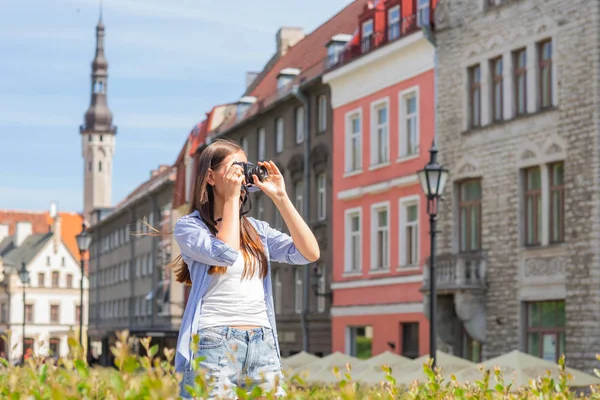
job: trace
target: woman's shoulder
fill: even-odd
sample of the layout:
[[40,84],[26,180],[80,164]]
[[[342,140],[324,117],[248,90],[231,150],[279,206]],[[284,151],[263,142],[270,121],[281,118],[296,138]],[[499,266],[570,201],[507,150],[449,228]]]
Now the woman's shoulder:
[[207,226],[202,219],[198,211],[194,211],[190,213],[185,215],[184,215],[178,219],[175,225],[175,230],[180,229],[188,227],[198,228],[202,230],[209,231]]

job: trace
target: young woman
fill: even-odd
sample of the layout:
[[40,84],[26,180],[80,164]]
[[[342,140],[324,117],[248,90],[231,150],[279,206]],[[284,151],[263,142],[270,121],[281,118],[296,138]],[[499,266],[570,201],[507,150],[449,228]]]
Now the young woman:
[[[272,291],[270,261],[301,265],[316,261],[320,255],[317,240],[287,196],[283,177],[274,162],[259,162],[268,172],[268,177],[262,182],[254,175],[254,185],[274,202],[291,233],[291,237],[269,227],[267,223],[244,216],[243,200],[248,194],[243,169],[237,162],[247,163],[246,155],[238,145],[230,141],[218,140],[209,145],[200,156],[190,208],[191,212],[179,219],[175,226],[174,236],[181,250],[181,258],[176,261],[175,274],[177,281],[192,285],[179,334],[176,358],[176,369],[184,374],[180,390],[182,398],[191,398],[184,385],[193,385],[196,371],[192,370],[192,359],[204,356],[199,366],[213,382],[212,398],[236,398],[234,392],[238,386],[250,391],[255,384],[267,391],[276,391],[277,396],[284,396],[285,392],[274,384],[282,378],[279,348],[275,323]],[[194,334],[199,334],[199,351],[192,355],[191,341]]]

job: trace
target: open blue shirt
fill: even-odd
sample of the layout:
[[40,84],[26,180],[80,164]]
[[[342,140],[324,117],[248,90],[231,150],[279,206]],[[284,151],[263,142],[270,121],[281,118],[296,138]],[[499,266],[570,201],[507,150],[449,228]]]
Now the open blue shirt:
[[[215,237],[201,218],[197,210],[190,214],[183,216],[177,222],[174,229],[174,237],[180,248],[183,259],[189,268],[192,284],[190,293],[184,313],[179,333],[175,363],[176,371],[183,372],[186,368],[191,369],[191,361],[193,357],[191,346],[192,336],[198,332],[199,321],[201,317],[202,301],[212,279],[208,272],[210,266],[232,266],[237,259],[239,252],[226,243]],[[257,231],[265,249],[268,260],[283,263],[301,265],[310,263],[294,245],[291,237],[270,227],[266,222],[248,218]],[[267,313],[275,339],[278,356],[279,354],[279,345],[275,320],[272,285],[271,280],[271,266],[269,261],[268,274],[263,281]]]

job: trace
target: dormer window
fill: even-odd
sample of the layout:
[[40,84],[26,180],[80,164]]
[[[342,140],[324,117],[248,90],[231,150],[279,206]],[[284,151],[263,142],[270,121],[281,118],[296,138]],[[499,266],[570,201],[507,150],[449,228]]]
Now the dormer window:
[[256,97],[250,96],[244,96],[237,102],[236,117],[237,119],[241,118],[256,101]]
[[363,23],[362,28],[362,39],[361,48],[363,53],[369,52],[374,46],[373,39],[373,20],[371,19]]
[[101,81],[95,81],[94,84],[94,93],[102,93],[103,91],[103,82]]
[[330,67],[337,64],[340,55],[344,49],[347,43],[352,39],[352,35],[344,34],[339,34],[333,36],[330,41],[326,44],[328,55],[327,67]]
[[417,15],[417,26],[421,27],[430,25],[430,0],[418,0]]
[[400,9],[400,5],[392,6],[388,11],[388,16],[387,14],[388,22],[388,41],[392,41],[400,37],[400,16],[401,14]]
[[300,73],[300,70],[295,68],[284,68],[286,69],[282,69],[278,75],[277,80],[277,89],[281,89],[285,87],[291,83]]

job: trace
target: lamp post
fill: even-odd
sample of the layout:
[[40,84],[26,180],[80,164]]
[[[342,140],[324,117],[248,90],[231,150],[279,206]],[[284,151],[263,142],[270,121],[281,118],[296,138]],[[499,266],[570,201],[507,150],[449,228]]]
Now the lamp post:
[[427,199],[427,212],[429,216],[430,230],[430,263],[429,272],[430,300],[429,304],[430,312],[430,357],[433,359],[432,368],[436,367],[436,349],[437,329],[436,317],[437,297],[436,288],[435,255],[436,217],[437,217],[439,201],[448,178],[448,170],[442,167],[437,161],[437,156],[438,150],[434,140],[430,149],[430,161],[423,169],[418,171],[418,175],[420,183]]
[[23,285],[23,312],[22,335],[23,333],[22,342],[22,365],[24,366],[25,362],[26,340],[25,330],[26,322],[26,286],[29,282],[29,273],[26,267],[25,262],[22,262],[21,269],[18,271],[20,279]]
[[82,230],[76,237],[76,239],[80,255],[80,266],[81,270],[80,289],[80,304],[79,327],[79,342],[82,347],[83,345],[82,339],[83,321],[84,310],[83,299],[84,268],[85,261],[84,256],[88,250],[92,239],[86,228],[85,221],[82,224]]

